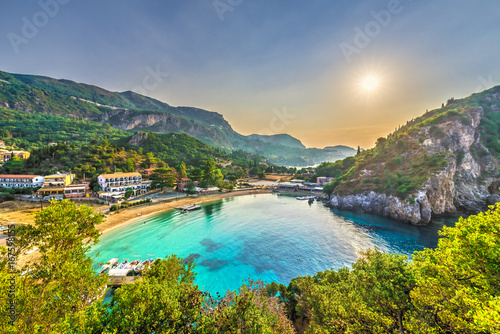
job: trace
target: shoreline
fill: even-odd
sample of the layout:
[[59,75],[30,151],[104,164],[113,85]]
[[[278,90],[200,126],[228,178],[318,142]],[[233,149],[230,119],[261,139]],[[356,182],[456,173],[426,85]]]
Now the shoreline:
[[246,191],[241,191],[222,193],[218,193],[206,195],[199,197],[183,197],[180,199],[167,201],[165,200],[160,201],[120,210],[119,212],[115,212],[106,216],[104,222],[95,227],[101,232],[101,236],[121,228],[140,221],[142,220],[146,220],[152,217],[169,211],[181,206],[192,204],[202,204],[235,197],[251,195],[271,193],[271,190],[244,190]]

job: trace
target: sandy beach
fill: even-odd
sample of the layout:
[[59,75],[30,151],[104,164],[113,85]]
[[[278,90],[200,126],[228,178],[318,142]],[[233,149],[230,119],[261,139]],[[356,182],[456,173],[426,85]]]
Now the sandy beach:
[[104,234],[135,222],[145,220],[150,217],[181,206],[192,204],[199,204],[211,202],[227,198],[257,194],[270,193],[270,190],[247,190],[245,191],[240,191],[221,193],[217,193],[195,197],[183,197],[177,200],[173,199],[165,200],[161,200],[149,204],[145,204],[120,210],[117,212],[106,215],[105,220],[102,224],[98,225],[96,228]]
[[[107,206],[95,206],[96,212],[101,212],[105,214],[103,223],[96,227],[102,234],[105,234],[138,221],[145,221],[151,217],[176,208],[182,206],[192,204],[201,204],[216,201],[227,198],[258,194],[271,193],[271,190],[257,190],[249,190],[210,194],[201,196],[165,199],[153,200],[154,202],[131,207],[110,213]],[[21,207],[14,209],[9,208],[8,212],[3,212],[2,217],[3,223],[14,222],[32,224],[34,223],[34,213],[39,210],[38,206],[30,204],[15,204]],[[28,262],[36,262],[39,255],[38,250],[27,255],[22,255],[18,258],[17,265],[22,266]],[[87,203],[79,203],[84,205]]]

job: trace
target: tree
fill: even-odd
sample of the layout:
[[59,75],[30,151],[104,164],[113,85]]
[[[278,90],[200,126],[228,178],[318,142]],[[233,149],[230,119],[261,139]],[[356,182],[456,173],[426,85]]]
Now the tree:
[[213,158],[209,158],[205,163],[205,167],[202,174],[201,181],[206,181],[209,185],[213,185],[215,180],[214,179],[215,166],[215,162]]
[[[52,332],[65,322],[65,318],[75,316],[94,303],[102,303],[107,276],[96,276],[92,266],[92,261],[86,254],[90,249],[90,245],[97,243],[99,236],[99,231],[94,227],[102,222],[104,216],[95,213],[92,209],[84,205],[78,207],[67,199],[59,202],[52,200],[51,205],[35,214],[35,224],[17,226],[16,235],[17,254],[38,246],[40,253],[40,259],[35,262],[28,263],[17,271],[16,283],[17,313],[18,318],[15,324],[15,329],[22,333]],[[6,315],[0,314],[3,320]],[[21,277],[20,272],[26,273]]]
[[14,156],[6,162],[3,167],[6,172],[10,174],[20,174],[26,171],[25,167],[24,166],[24,159]]
[[147,153],[146,154],[146,163],[148,168],[151,168],[152,165],[157,163],[157,159],[155,158],[153,153],[149,152]]
[[134,189],[130,187],[129,187],[125,189],[125,193],[124,195],[125,199],[127,199],[133,196],[134,194]]
[[179,166],[178,171],[180,179],[181,178],[187,178],[186,167],[185,163],[182,161]]
[[154,188],[161,188],[162,192],[165,187],[173,187],[175,182],[175,177],[173,171],[169,168],[159,168],[154,170],[150,178],[151,178],[152,182],[151,186]]
[[323,193],[327,194],[329,197],[329,199],[332,193],[333,193],[335,189],[341,182],[342,178],[340,177],[339,177],[334,180],[334,181],[327,184],[323,186]]
[[196,187],[193,181],[191,181],[187,183],[186,188],[186,192],[189,194],[195,194],[196,192]]
[[169,333],[192,332],[193,325],[202,321],[201,311],[203,300],[203,295],[194,284],[194,263],[186,262],[174,255],[164,260],[157,259],[143,274],[143,279],[137,281],[133,284],[126,285],[117,290],[110,304],[110,312],[105,316],[104,325],[107,332],[112,333]]
[[500,331],[500,247],[499,239],[500,233],[500,202],[485,212],[465,219],[461,218],[453,228],[444,227],[436,249],[426,249],[421,252],[416,252],[413,258],[418,287],[411,293],[418,311],[422,315],[415,324],[415,328],[427,329],[432,328],[441,328],[443,332],[468,333],[491,333]]
[[128,172],[133,172],[135,170],[135,166],[134,161],[130,158],[128,158],[126,162],[126,166],[125,170]]

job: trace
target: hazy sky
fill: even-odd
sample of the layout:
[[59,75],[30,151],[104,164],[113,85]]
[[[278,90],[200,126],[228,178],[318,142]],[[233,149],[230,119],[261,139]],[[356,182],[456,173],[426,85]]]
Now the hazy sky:
[[500,0],[400,0],[361,1],[347,0],[275,0],[172,0],[110,1],[43,0],[39,1],[0,1],[0,71],[43,75],[92,84],[114,91],[134,90],[176,106],[192,106],[220,112],[239,133],[288,133],[298,138],[308,147],[320,147],[341,144],[371,148],[376,139],[389,133],[398,125],[431,109],[437,108],[450,97],[459,98],[500,83]]

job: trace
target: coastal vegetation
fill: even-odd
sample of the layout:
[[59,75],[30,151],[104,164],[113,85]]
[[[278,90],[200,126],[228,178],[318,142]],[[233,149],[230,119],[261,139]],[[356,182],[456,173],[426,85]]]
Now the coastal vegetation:
[[[86,255],[89,245],[98,242],[98,233],[95,228],[103,219],[86,206],[78,206],[65,199],[37,212],[34,226],[24,225],[17,228],[16,255],[36,246],[40,248],[41,260],[9,273],[5,248],[0,261],[1,279],[1,331],[7,333],[23,332],[28,333],[110,333],[123,332],[146,333],[294,333],[494,333],[499,331],[500,303],[499,305],[500,247],[498,241],[500,230],[500,205],[492,206],[489,211],[465,219],[461,218],[453,228],[445,227],[437,248],[415,252],[411,261],[401,255],[385,253],[376,249],[368,250],[351,266],[292,279],[288,285],[247,281],[239,290],[223,296],[210,296],[195,284],[195,264],[192,259],[183,260],[172,254],[157,260],[142,273],[142,279],[118,289],[110,303],[103,303],[105,276],[93,275],[92,260]],[[9,311],[8,292],[11,276],[16,280],[17,321],[12,325],[7,321]]]

